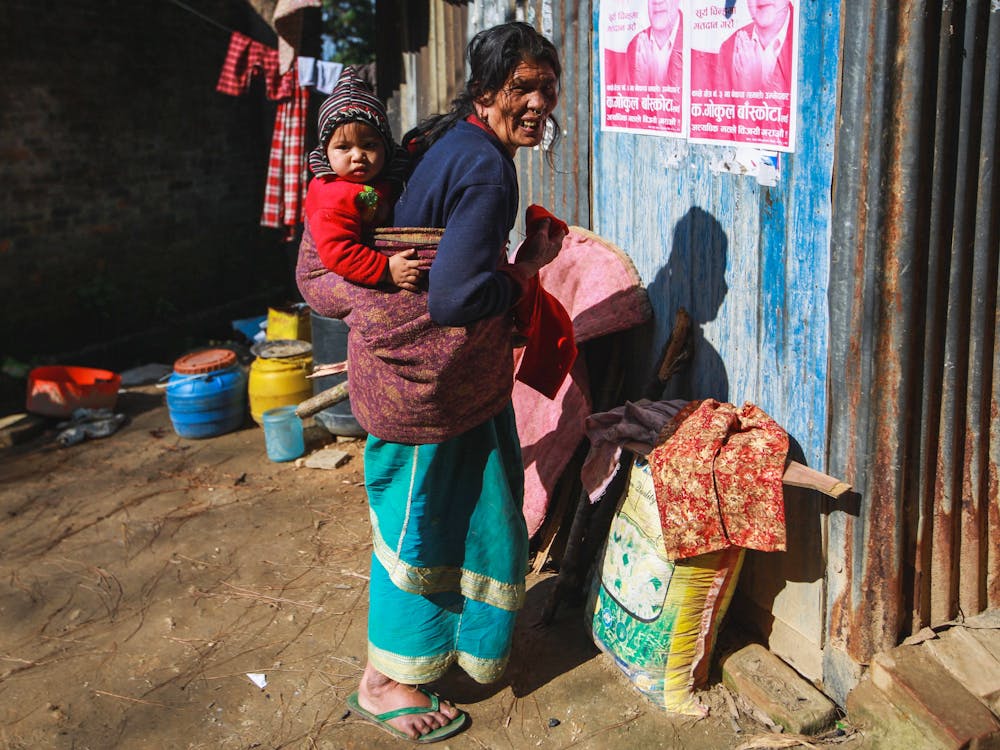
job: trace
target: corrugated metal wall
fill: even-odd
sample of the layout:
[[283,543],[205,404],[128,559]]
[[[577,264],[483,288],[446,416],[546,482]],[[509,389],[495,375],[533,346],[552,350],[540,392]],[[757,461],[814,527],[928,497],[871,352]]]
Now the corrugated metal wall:
[[830,524],[829,600],[831,645],[861,662],[920,628],[1000,605],[1000,513],[997,496],[997,469],[1000,456],[1000,375],[997,346],[997,260],[1000,253],[1000,172],[996,169],[1000,75],[1000,4],[995,0],[884,3],[872,0],[844,4],[843,93],[831,254],[831,369],[841,374],[831,380],[830,471],[852,478],[862,498],[859,515],[833,513]]
[[[827,325],[826,298],[837,71],[838,17],[821,3],[800,3],[799,128],[795,154],[781,155],[781,182],[775,187],[761,187],[754,177],[717,172],[712,169],[731,149],[690,144],[683,140],[601,131],[595,110],[593,205],[595,231],[620,245],[633,258],[648,287],[658,322],[648,366],[669,334],[677,306],[687,307],[701,331],[691,380],[677,385],[689,397],[714,397],[737,402],[753,400],[781,422],[801,446],[810,466],[823,467],[825,460]],[[593,97],[598,97],[596,72]]]
[[465,79],[464,54],[468,13],[464,4],[447,3],[440,0],[376,0],[376,56],[378,63],[378,94],[387,104],[387,109],[394,132],[399,137],[427,116],[447,110],[463,86]]
[[[586,0],[528,0],[516,2],[488,2],[481,0],[470,5],[469,35],[496,24],[517,20],[530,23],[552,41],[558,50],[563,67],[560,102],[555,114],[562,130],[560,140],[555,149],[551,165],[543,149],[520,150],[516,157],[520,182],[522,209],[533,203],[541,204],[570,224],[589,228],[591,224],[589,193],[590,179],[591,76],[590,57],[590,3]],[[519,221],[515,234],[522,228]]]

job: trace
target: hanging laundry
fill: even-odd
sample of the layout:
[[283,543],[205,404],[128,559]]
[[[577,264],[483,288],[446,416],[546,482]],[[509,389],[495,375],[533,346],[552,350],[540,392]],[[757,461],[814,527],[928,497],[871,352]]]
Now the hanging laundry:
[[259,76],[263,78],[267,98],[279,102],[276,110],[262,212],[260,222],[262,226],[286,229],[286,239],[293,239],[297,225],[302,221],[303,199],[303,187],[307,178],[305,160],[305,135],[308,100],[308,89],[299,85],[297,64],[283,74],[279,74],[278,51],[235,31],[231,35],[229,45],[216,88],[220,93],[237,96],[246,94],[253,80]]
[[[287,228],[286,240],[293,239],[297,225],[302,221],[303,203],[303,187],[306,181],[305,150],[305,134],[308,103],[308,88],[294,84],[291,98],[279,103],[276,114],[265,189],[263,209],[260,224],[267,227]],[[293,68],[283,78],[297,79],[297,68]]]
[[296,81],[295,76],[281,75],[278,68],[278,51],[261,43],[235,30],[231,35],[229,45],[216,87],[218,92],[234,96],[246,95],[254,78],[263,77],[267,99],[280,100],[291,97]]
[[[574,339],[578,344],[641,325],[652,313],[645,287],[632,262],[623,251],[605,240],[579,227],[572,227],[559,255],[539,272],[539,280],[564,308],[572,321]],[[551,400],[519,381],[515,381],[512,394],[525,471],[524,512],[530,536],[534,536],[543,524],[556,491],[556,485],[584,436],[584,417],[591,412],[591,393],[585,357],[578,357],[555,399]]]
[[324,94],[328,95],[332,93],[333,89],[343,70],[343,64],[338,62],[330,62],[308,57],[298,57],[299,85],[311,87]]

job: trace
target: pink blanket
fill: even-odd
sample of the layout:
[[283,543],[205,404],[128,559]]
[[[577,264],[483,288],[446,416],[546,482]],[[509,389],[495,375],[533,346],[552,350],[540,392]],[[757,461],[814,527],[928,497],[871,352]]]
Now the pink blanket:
[[[575,338],[578,343],[637,326],[649,319],[651,311],[646,291],[632,262],[624,252],[605,240],[580,227],[571,227],[558,258],[540,271],[541,284],[564,305],[573,323]],[[585,356],[578,358],[571,372],[554,399],[550,400],[519,382],[514,383],[513,399],[525,468],[524,512],[530,537],[535,535],[544,521],[555,485],[584,436],[585,420],[591,409],[590,391]]]

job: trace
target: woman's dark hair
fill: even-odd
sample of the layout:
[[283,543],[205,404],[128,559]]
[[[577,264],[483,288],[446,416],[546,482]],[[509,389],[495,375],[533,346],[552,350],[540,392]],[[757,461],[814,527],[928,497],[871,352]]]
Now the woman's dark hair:
[[[470,41],[466,50],[466,59],[470,73],[463,92],[452,103],[451,108],[447,113],[430,116],[403,137],[403,144],[413,143],[412,148],[419,153],[423,152],[457,123],[474,113],[474,101],[487,92],[499,92],[511,74],[521,62],[528,61],[549,64],[558,79],[562,70],[557,50],[551,42],[527,23],[511,22],[480,31]],[[559,126],[550,114],[549,118],[553,123],[555,136],[549,146],[549,150],[559,138]]]

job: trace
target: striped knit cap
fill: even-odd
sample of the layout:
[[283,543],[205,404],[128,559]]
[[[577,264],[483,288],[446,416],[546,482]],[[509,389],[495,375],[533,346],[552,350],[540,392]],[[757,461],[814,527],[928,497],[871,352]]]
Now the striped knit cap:
[[355,121],[370,125],[379,133],[385,144],[387,162],[392,159],[396,148],[392,136],[391,128],[384,106],[374,94],[371,88],[352,67],[345,67],[331,94],[320,106],[318,118],[319,143],[309,154],[309,166],[314,175],[334,175],[326,151],[334,130],[341,125]]

